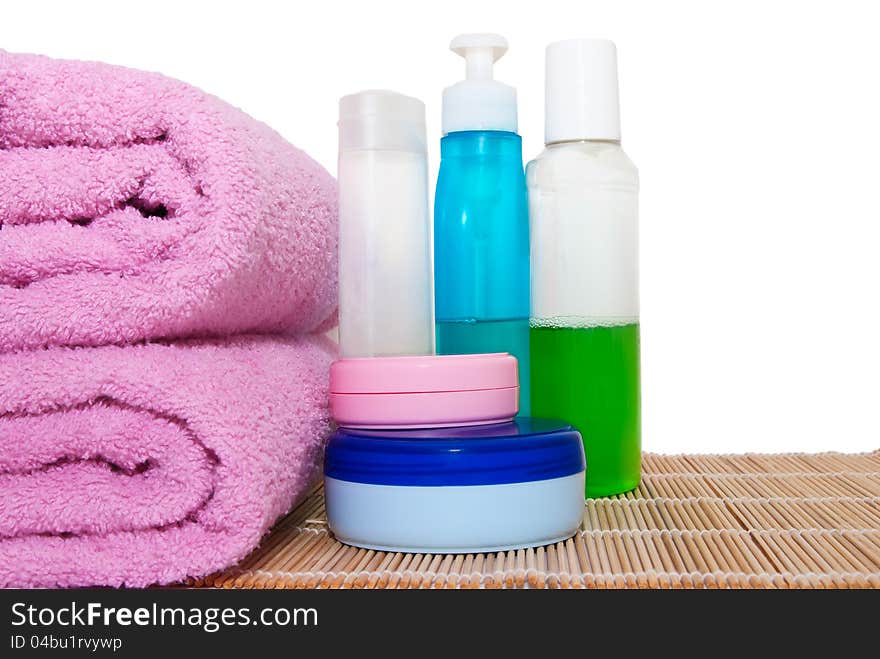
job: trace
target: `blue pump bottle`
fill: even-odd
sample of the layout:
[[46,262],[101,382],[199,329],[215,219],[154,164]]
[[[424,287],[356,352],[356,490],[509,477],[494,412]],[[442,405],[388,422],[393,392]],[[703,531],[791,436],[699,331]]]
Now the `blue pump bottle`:
[[440,170],[435,197],[434,246],[436,348],[438,354],[509,352],[519,360],[520,415],[527,415],[530,407],[529,386],[529,233],[527,194],[523,169],[521,139],[517,132],[516,90],[492,79],[492,64],[508,50],[506,40],[499,35],[475,34],[458,36],[449,47],[467,60],[467,79],[444,90]]

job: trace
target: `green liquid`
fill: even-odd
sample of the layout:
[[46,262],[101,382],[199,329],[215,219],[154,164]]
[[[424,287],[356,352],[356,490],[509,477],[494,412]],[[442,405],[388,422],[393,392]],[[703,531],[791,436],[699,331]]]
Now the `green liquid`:
[[613,495],[634,489],[640,481],[640,397],[639,324],[621,326],[576,328],[564,327],[532,327],[530,331],[532,395],[532,412],[534,416],[561,419],[575,426],[582,434],[587,462],[586,497]]
[[520,394],[519,414],[525,416],[529,415],[529,387],[530,383],[529,364],[529,319],[492,321],[456,321],[436,323],[436,354],[467,354],[508,352],[518,359]]

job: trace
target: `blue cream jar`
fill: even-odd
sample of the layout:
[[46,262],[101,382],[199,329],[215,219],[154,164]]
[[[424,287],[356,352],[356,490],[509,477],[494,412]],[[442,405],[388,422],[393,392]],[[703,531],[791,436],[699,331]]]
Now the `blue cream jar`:
[[583,513],[583,492],[586,467],[580,433],[565,423],[543,419],[519,418],[512,422],[482,426],[409,430],[368,430],[338,429],[330,439],[325,456],[325,487],[327,514],[331,530],[343,543],[377,550],[425,553],[466,553],[499,551],[551,544],[573,536],[581,522]]

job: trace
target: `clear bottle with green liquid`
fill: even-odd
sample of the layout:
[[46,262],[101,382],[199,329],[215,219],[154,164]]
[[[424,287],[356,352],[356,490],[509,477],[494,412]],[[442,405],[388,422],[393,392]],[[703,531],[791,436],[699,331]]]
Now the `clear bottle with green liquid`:
[[545,150],[528,165],[526,173],[529,199],[531,266],[530,348],[531,358],[531,413],[536,416],[563,419],[581,430],[587,460],[586,497],[610,496],[631,490],[639,485],[641,441],[638,275],[638,171],[620,147],[620,132],[616,48],[609,40],[578,39],[550,44],[546,53]]

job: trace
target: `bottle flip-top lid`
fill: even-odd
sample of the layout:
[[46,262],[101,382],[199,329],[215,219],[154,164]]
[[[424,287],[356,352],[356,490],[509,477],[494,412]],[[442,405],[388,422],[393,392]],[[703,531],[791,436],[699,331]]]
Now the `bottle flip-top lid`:
[[425,105],[420,100],[388,90],[368,90],[342,97],[339,102],[339,152],[366,150],[389,150],[408,151],[421,154],[426,153]]
[[442,129],[444,135],[454,132],[473,130],[517,131],[517,100],[515,88],[493,79],[493,65],[509,48],[503,35],[480,33],[459,35],[450,43],[450,49],[466,60],[466,79],[446,88],[443,93]]

